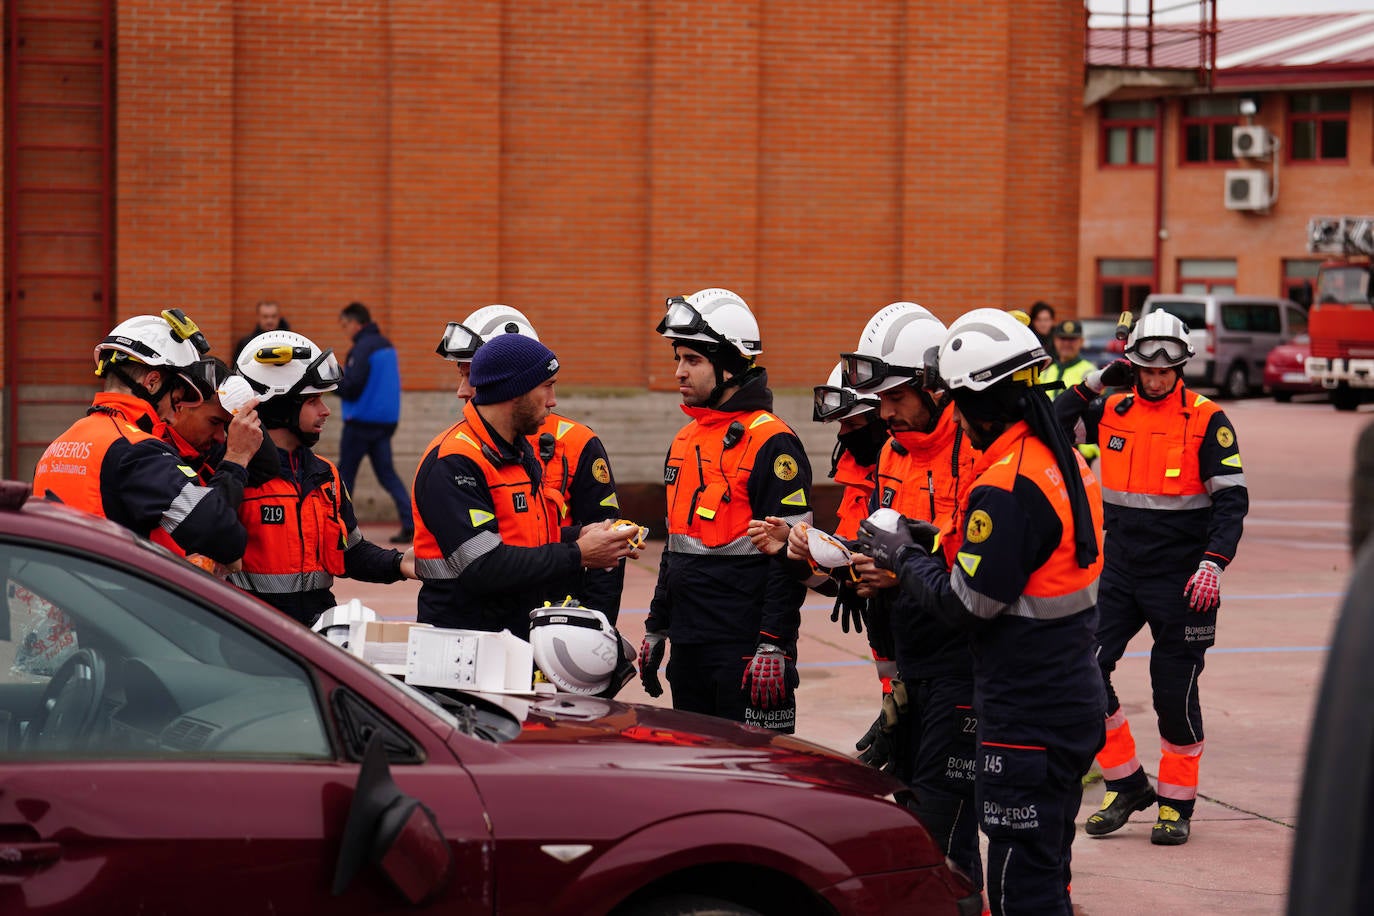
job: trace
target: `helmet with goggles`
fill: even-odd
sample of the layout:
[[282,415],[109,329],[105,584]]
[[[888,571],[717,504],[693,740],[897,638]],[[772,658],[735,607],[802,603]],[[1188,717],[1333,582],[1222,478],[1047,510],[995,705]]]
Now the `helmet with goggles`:
[[841,355],[845,384],[859,392],[876,394],[906,383],[920,384],[924,374],[925,356],[930,349],[939,347],[945,338],[946,328],[933,314],[918,304],[906,300],[889,304],[874,315],[865,327],[854,352]]
[[938,371],[944,385],[953,391],[982,391],[1004,379],[1019,378],[1018,373],[1023,373],[1027,385],[1035,383],[1033,370],[1043,367],[1050,360],[1043,346],[1032,330],[1008,312],[991,308],[979,308],[962,315],[951,324],[946,338],[938,352]]
[[[139,315],[119,323],[94,348],[93,354],[96,364],[95,375],[103,377],[108,373],[119,375],[126,384],[136,385],[120,371],[123,365],[131,364],[171,370],[188,398],[182,403],[190,403],[204,396],[200,382],[204,375],[194,368],[211,347],[196,324],[179,309],[166,309],[159,315]],[[148,399],[155,402],[166,389],[156,393],[146,392]]]
[[611,698],[636,674],[633,662],[637,655],[633,646],[619,634],[602,612],[579,606],[574,599],[567,599],[558,605],[539,608],[530,612],[530,642],[535,663],[548,680],[563,692]]
[[1130,362],[1140,367],[1167,368],[1181,366],[1195,353],[1188,339],[1188,328],[1178,317],[1166,311],[1154,310],[1145,315],[1130,332],[1124,354]]
[[858,416],[877,407],[878,403],[877,398],[867,395],[861,395],[853,389],[844,385],[844,363],[838,363],[830,373],[827,384],[813,387],[813,420],[817,422],[839,421]]
[[508,333],[520,334],[538,340],[538,335],[530,322],[522,312],[506,305],[494,304],[477,310],[461,322],[449,322],[435,352],[447,360],[463,363],[471,361],[479,347],[496,335]]
[[332,349],[321,349],[304,335],[284,330],[272,330],[254,337],[245,347],[237,361],[238,372],[249,384],[263,402],[280,397],[291,398],[333,391],[343,376]]
[[665,315],[655,330],[671,341],[697,341],[733,348],[746,362],[762,354],[758,322],[741,296],[723,288],[709,288],[697,292],[688,297],[674,296],[667,299]]

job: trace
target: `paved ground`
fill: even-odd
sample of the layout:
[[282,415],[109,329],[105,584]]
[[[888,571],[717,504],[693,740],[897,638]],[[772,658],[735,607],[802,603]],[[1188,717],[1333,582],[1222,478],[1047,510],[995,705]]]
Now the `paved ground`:
[[[1222,578],[1223,600],[1218,639],[1200,683],[1208,739],[1192,841],[1180,848],[1153,847],[1148,841],[1154,811],[1141,813],[1116,835],[1095,840],[1080,833],[1074,844],[1074,900],[1082,912],[1096,916],[1193,912],[1263,914],[1283,912],[1307,731],[1327,643],[1350,564],[1346,544],[1349,476],[1355,437],[1374,417],[1367,413],[1338,413],[1322,402],[1280,404],[1258,399],[1226,405],[1241,443],[1252,503],[1239,557]],[[798,695],[798,733],[804,737],[847,752],[876,714],[878,692],[864,636],[844,633],[829,621],[829,603],[820,598],[804,606],[801,648],[802,686]],[[1157,770],[1147,665],[1148,641],[1137,639],[1118,669],[1116,681],[1149,773]],[[658,543],[628,571],[621,630],[637,645],[656,574]],[[413,617],[415,584],[380,587],[340,585],[339,598],[361,597],[386,616]],[[1087,789],[1079,824],[1101,804],[1101,782]],[[634,682],[620,698],[652,703]],[[368,526],[368,535],[382,542],[395,528]]]

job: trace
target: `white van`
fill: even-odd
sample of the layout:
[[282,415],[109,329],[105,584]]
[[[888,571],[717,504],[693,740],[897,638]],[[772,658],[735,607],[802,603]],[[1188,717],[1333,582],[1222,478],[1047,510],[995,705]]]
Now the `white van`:
[[1151,294],[1144,302],[1141,317],[1154,310],[1164,310],[1178,317],[1187,327],[1195,354],[1184,367],[1184,380],[1193,387],[1215,387],[1225,397],[1240,398],[1260,391],[1266,357],[1271,349],[1307,331],[1307,314],[1299,305],[1289,299],[1236,295]]

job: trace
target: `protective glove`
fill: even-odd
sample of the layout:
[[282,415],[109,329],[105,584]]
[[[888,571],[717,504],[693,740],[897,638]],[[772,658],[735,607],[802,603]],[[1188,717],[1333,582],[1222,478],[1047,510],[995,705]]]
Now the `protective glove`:
[[1133,382],[1134,373],[1131,362],[1124,358],[1118,358],[1104,368],[1095,370],[1087,375],[1084,380],[1084,385],[1095,393],[1101,393],[1106,387],[1123,387],[1129,385]]
[[839,622],[843,632],[848,633],[851,628],[851,621],[854,632],[862,634],[864,627],[861,607],[857,602],[861,600],[851,594],[846,594],[842,585],[841,593],[837,596],[830,618],[832,622]]
[[861,522],[858,534],[858,544],[860,552],[872,558],[877,566],[895,572],[900,569],[902,559],[910,550],[919,550],[925,553],[933,553],[938,545],[940,530],[937,526],[925,521],[904,518],[894,531],[884,530],[868,520]]
[[1220,586],[1219,579],[1222,569],[1215,563],[1204,559],[1185,587],[1185,594],[1193,611],[1201,613],[1217,609],[1220,603]]
[[745,669],[741,682],[741,689],[749,686],[751,703],[765,710],[781,702],[785,695],[785,656],[781,648],[771,643],[759,643],[755,654]]
[[881,711],[866,733],[856,742],[855,747],[860,752],[857,758],[861,763],[879,770],[887,769],[891,764],[891,744],[888,730],[884,726],[884,716]]
[[666,639],[664,634],[650,632],[645,634],[641,643],[639,655],[640,681],[645,691],[650,697],[657,698],[663,694],[663,689],[657,672],[662,662],[666,647]]

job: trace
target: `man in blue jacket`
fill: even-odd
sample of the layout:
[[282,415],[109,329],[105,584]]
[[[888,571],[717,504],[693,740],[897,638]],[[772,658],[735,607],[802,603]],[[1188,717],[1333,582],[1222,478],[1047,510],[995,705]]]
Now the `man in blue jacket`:
[[353,341],[337,391],[341,399],[344,425],[340,440],[338,470],[345,486],[351,494],[364,456],[369,457],[379,482],[393,499],[401,525],[401,531],[389,540],[393,543],[408,543],[414,538],[410,499],[406,487],[394,469],[391,444],[400,416],[401,386],[397,351],[372,320],[368,308],[360,302],[353,302],[340,311],[339,324]]

